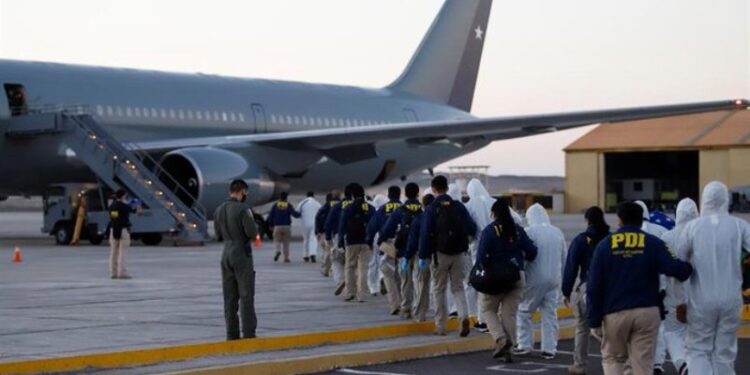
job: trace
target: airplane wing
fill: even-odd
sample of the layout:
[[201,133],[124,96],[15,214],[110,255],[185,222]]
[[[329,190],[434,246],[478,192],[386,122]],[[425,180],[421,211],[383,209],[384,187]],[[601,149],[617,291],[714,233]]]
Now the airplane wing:
[[750,104],[749,100],[728,100],[710,102],[578,112],[488,118],[406,123],[369,126],[243,135],[132,142],[127,146],[149,151],[166,150],[189,147],[237,145],[243,143],[252,143],[285,149],[317,151],[343,163],[361,160],[370,153],[355,152],[364,145],[403,141],[415,143],[427,143],[454,139],[481,138],[492,140],[510,139],[601,123],[611,123],[699,113],[724,110],[735,110],[746,109]]

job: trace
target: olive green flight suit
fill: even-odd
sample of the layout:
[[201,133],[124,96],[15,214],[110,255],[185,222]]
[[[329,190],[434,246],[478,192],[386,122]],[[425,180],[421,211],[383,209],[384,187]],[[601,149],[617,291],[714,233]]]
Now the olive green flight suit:
[[252,253],[251,240],[255,238],[257,233],[255,223],[249,209],[243,204],[234,200],[229,200],[216,209],[214,217],[214,223],[217,240],[225,242],[221,261],[222,281],[225,316],[228,340],[235,340],[240,338],[240,320],[238,320],[238,308],[241,316],[243,338],[254,338],[257,325],[257,320],[254,307],[255,283],[255,274]]

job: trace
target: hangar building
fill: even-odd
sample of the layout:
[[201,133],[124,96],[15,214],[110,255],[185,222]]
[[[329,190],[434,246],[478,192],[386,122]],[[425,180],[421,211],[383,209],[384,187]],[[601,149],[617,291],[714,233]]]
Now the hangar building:
[[721,111],[692,115],[600,125],[565,148],[566,158],[565,196],[566,213],[579,213],[592,205],[598,205],[611,212],[620,201],[638,199],[646,201],[650,206],[671,211],[682,197],[690,197],[697,201],[702,186],[713,180],[723,181],[733,192],[733,204],[746,208],[750,196],[750,111]]

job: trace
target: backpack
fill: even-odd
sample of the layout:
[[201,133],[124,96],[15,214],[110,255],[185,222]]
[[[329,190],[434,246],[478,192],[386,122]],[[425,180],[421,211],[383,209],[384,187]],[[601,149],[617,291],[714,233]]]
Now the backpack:
[[[514,289],[521,278],[519,267],[506,256],[493,256],[489,253],[488,256],[482,259],[478,259],[471,271],[469,278],[469,284],[476,290],[482,293],[490,295],[495,295],[505,293]],[[503,229],[497,226],[495,231],[499,237]]]
[[364,241],[366,237],[366,229],[368,222],[367,214],[369,210],[369,205],[363,201],[361,202],[352,202],[352,213],[347,223],[347,229],[346,238],[348,243]]
[[410,226],[414,219],[418,214],[422,212],[421,205],[417,204],[410,204],[401,206],[402,213],[400,226],[396,235],[395,244],[396,249],[405,249],[407,244],[410,231]]
[[436,222],[434,238],[435,242],[435,247],[438,252],[448,255],[455,255],[468,251],[468,236],[466,232],[465,223],[461,221],[461,215],[456,203],[451,200],[437,202],[434,206],[436,210]]

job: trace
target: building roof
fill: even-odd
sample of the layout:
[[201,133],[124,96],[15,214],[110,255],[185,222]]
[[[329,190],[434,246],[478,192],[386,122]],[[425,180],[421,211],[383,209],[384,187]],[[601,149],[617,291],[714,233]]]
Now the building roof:
[[564,151],[624,150],[683,149],[696,149],[713,147],[750,146],[750,109],[739,111],[719,111],[699,114],[678,116],[600,125],[568,146]]

